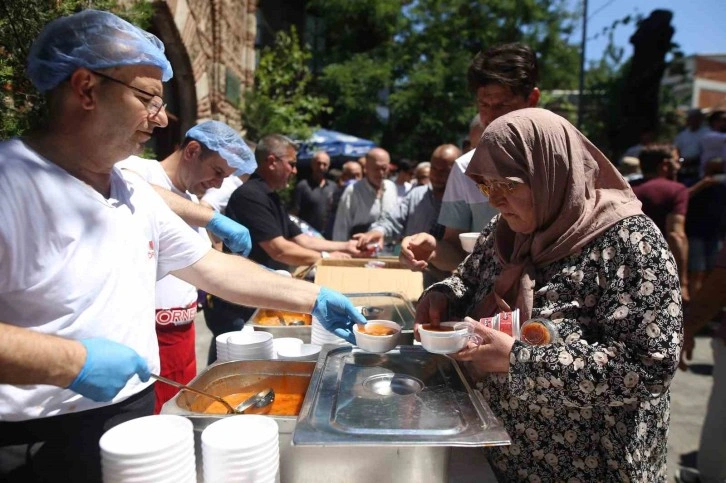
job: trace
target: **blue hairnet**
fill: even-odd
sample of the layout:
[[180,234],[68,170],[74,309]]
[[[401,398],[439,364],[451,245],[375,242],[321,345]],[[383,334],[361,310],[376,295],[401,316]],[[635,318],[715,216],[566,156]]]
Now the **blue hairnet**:
[[123,66],[148,65],[162,69],[162,81],[168,81],[173,75],[171,66],[164,54],[164,46],[157,37],[108,12],[89,9],[69,16],[61,17],[50,22],[44,27],[32,45],[28,58],[28,77],[40,92],[47,92],[69,78],[75,70],[82,67],[94,70]]
[[225,159],[230,167],[236,169],[235,175],[249,174],[255,171],[257,165],[253,154],[236,130],[222,122],[216,121],[206,121],[189,129],[184,137],[193,139],[199,142],[209,149],[216,152]]

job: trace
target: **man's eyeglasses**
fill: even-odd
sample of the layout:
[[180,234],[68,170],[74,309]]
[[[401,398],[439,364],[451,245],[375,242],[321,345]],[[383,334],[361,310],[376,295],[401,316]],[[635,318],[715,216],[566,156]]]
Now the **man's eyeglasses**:
[[491,193],[496,191],[500,193],[505,193],[507,194],[513,192],[519,183],[513,181],[507,180],[508,181],[494,180],[490,181],[487,180],[477,183],[477,187],[483,195],[489,197]]
[[91,70],[92,73],[100,77],[122,85],[136,92],[148,97],[150,98],[146,103],[146,108],[149,114],[153,117],[158,115],[167,105],[160,96],[153,94],[131,85],[107,75],[96,71]]

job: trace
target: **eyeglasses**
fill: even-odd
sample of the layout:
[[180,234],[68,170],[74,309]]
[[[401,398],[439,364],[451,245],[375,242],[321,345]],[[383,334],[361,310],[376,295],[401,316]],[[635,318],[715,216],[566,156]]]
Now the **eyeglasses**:
[[513,192],[519,183],[510,180],[504,181],[499,180],[487,181],[477,183],[477,187],[483,195],[489,197],[491,193],[496,191],[501,193],[505,193],[507,194]]
[[157,116],[167,105],[160,96],[153,94],[131,85],[107,75],[91,70],[92,73],[100,77],[122,85],[134,91],[150,98],[146,103],[146,108],[150,116]]

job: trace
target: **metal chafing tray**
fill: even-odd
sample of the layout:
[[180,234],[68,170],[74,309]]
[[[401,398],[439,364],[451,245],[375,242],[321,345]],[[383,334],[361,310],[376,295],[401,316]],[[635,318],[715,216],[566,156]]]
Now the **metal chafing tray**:
[[325,346],[317,362],[293,436],[293,444],[303,446],[492,446],[510,444],[510,438],[479,393],[472,390],[456,362],[447,356],[432,354],[419,347],[403,346],[384,354],[371,354],[356,348]]
[[[398,343],[404,344],[413,344],[413,327],[415,316],[414,306],[401,293],[385,292],[376,292],[374,293],[348,293],[344,294],[350,299],[354,306],[358,307],[366,319],[371,320],[378,319],[391,320],[404,327]],[[262,309],[257,309],[252,315],[248,321],[255,329],[272,333],[274,338],[285,337],[294,337],[302,339],[306,343],[310,343],[311,326],[279,326],[261,325],[257,323]]]

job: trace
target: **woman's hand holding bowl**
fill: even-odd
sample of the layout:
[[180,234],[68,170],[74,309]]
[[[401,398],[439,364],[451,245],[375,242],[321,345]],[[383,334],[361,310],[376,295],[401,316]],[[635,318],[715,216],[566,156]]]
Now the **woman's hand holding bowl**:
[[483,340],[479,346],[472,343],[457,353],[450,356],[457,360],[471,363],[478,374],[487,373],[505,373],[509,372],[510,364],[510,353],[515,340],[514,338],[502,332],[486,327],[482,324],[476,322],[474,332]]
[[419,326],[425,324],[432,324],[436,326],[443,321],[447,321],[449,300],[445,294],[435,291],[431,291],[421,298],[418,304],[414,324],[414,335],[416,340],[420,341],[420,336],[418,330]]

